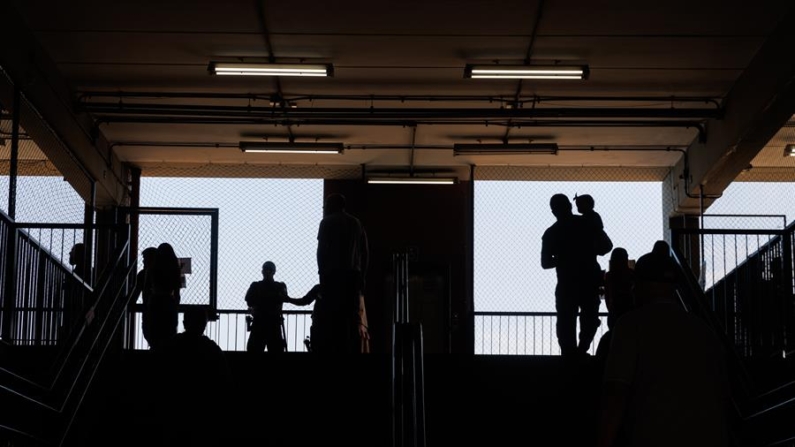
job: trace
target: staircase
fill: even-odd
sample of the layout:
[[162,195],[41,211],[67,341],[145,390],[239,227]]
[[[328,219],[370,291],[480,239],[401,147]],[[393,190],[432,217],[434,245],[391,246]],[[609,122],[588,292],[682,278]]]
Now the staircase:
[[[227,392],[229,398],[224,407],[212,407],[208,397],[206,421],[195,423],[196,431],[208,430],[207,423],[217,424],[226,416],[227,422],[218,445],[253,444],[276,446],[391,446],[390,411],[390,357],[379,355],[333,358],[304,353],[277,355],[228,352],[226,356],[233,378],[232,386],[224,390],[207,383],[206,392]],[[547,441],[567,445],[585,445],[592,443],[598,391],[595,363],[590,359],[570,363],[558,357],[484,357],[439,355],[426,357],[426,426],[429,445],[514,445],[518,443]],[[103,370],[103,378],[90,395],[70,444],[85,446],[107,445],[109,439],[114,439],[114,445],[160,444],[169,425],[157,420],[155,407],[171,404],[151,392],[157,390],[158,358],[150,351],[128,351],[121,354],[115,367]]]

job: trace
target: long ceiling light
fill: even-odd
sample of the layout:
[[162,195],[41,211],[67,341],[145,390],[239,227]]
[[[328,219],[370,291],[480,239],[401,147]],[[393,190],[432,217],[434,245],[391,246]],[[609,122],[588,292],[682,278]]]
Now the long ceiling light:
[[210,62],[208,68],[209,74],[220,75],[253,76],[292,76],[315,77],[322,77],[333,76],[333,66],[329,64],[280,64],[248,63],[236,63]]
[[456,183],[457,179],[454,177],[369,177],[366,181],[370,184],[415,184],[438,185],[451,185]]
[[558,151],[558,145],[555,143],[537,143],[517,144],[486,143],[482,144],[454,144],[454,156],[465,155],[504,155],[527,154],[543,154],[556,155]]
[[521,66],[499,65],[467,65],[464,74],[464,78],[483,79],[547,79],[576,80],[587,79],[589,72],[588,66]]
[[259,153],[280,153],[303,154],[341,154],[344,149],[344,144],[335,142],[329,143],[310,143],[270,142],[254,142],[240,141],[239,146],[242,152]]
[[785,146],[784,155],[786,157],[795,157],[795,144],[789,144]]

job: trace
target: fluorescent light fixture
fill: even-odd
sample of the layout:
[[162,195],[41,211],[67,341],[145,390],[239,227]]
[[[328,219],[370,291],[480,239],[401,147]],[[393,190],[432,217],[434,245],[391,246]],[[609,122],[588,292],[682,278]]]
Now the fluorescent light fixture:
[[457,179],[453,177],[371,177],[366,181],[370,184],[416,184],[439,185],[451,185],[456,183]]
[[499,65],[467,65],[465,69],[464,77],[476,79],[547,79],[576,80],[587,79],[589,72],[588,66],[521,66]]
[[270,142],[252,142],[240,141],[239,146],[242,152],[261,153],[279,153],[302,154],[342,154],[344,147],[344,143],[310,143]]
[[558,145],[555,143],[538,143],[516,144],[487,143],[483,144],[454,144],[454,156],[465,155],[503,155],[526,154],[543,154],[556,155],[558,151]]
[[791,157],[795,157],[795,144],[789,144],[785,146],[784,155],[785,156]]
[[210,62],[208,68],[209,74],[220,75],[253,76],[292,76],[315,77],[322,77],[333,76],[333,67],[329,64],[266,64]]

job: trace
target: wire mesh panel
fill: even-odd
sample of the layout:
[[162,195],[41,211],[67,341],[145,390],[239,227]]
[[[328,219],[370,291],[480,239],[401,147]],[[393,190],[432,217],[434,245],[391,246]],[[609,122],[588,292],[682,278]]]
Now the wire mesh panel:
[[[628,251],[630,259],[636,259],[650,251],[655,241],[663,239],[661,182],[544,182],[522,181],[475,181],[474,273],[475,311],[550,312],[555,310],[554,299],[557,280],[554,269],[543,270],[540,263],[541,243],[543,232],[556,221],[549,208],[549,200],[553,194],[562,193],[571,198],[576,194],[590,194],[595,200],[595,210],[600,213],[606,231],[612,240],[614,247],[623,247]],[[607,269],[609,256],[598,257],[602,268]]]
[[181,263],[183,275],[183,284],[180,293],[180,305],[208,305],[215,310],[217,295],[217,227],[218,215],[217,210],[205,209],[172,209],[142,208],[131,212],[139,214],[139,248],[141,252],[150,246],[156,248],[163,243],[170,243]]
[[[170,206],[219,208],[218,285],[218,309],[246,309],[245,295],[251,283],[262,279],[261,268],[265,260],[276,263],[276,280],[285,283],[290,297],[301,297],[318,283],[316,262],[317,232],[323,209],[323,181],[319,179],[202,178],[177,178],[143,177],[141,184],[141,206]],[[170,227],[151,228],[158,233],[153,240],[167,240],[164,235],[172,233],[186,242],[174,247],[180,257],[185,253],[200,253],[205,249],[187,247],[189,239],[197,236],[174,225]],[[284,309],[307,310],[312,307],[298,308],[286,304]],[[142,239],[139,245],[140,251],[146,247]]]
[[[663,178],[667,175],[666,169],[646,170],[587,168],[533,170],[499,169],[493,166],[480,176],[476,170],[474,206],[474,285],[475,315],[475,352],[479,354],[560,355],[555,326],[555,291],[557,280],[555,269],[545,270],[541,267],[542,234],[556,221],[550,210],[549,200],[555,194],[562,193],[572,199],[577,195],[590,194],[594,199],[595,207],[614,246],[626,249],[631,260],[649,252],[656,241],[664,238]],[[593,352],[607,326],[603,320],[589,352]],[[608,268],[609,255],[597,258],[603,270]],[[576,204],[572,202],[573,213],[578,213]]]
[[[16,221],[23,222],[74,223],[83,223],[85,212],[85,201],[48,158],[33,139],[25,133],[25,128],[20,128],[16,207]],[[0,118],[0,170],[0,210],[8,214],[9,197],[11,142],[11,119]]]
[[[758,181],[754,182],[735,181],[724,190],[720,198],[716,199],[706,210],[705,228],[744,229],[781,229],[791,223],[795,218],[795,166],[791,171],[792,182],[771,181],[767,182]],[[719,218],[708,216],[712,215],[732,215],[737,215]]]

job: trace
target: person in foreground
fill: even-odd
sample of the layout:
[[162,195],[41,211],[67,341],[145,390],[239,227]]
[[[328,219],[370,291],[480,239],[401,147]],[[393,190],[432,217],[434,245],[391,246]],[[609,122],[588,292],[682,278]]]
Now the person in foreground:
[[676,270],[668,252],[656,250],[643,256],[636,262],[634,294],[638,308],[626,314],[616,323],[605,370],[598,447],[618,446],[667,447],[673,446],[724,447],[728,441],[727,411],[730,407],[728,379],[723,348],[715,334],[701,319],[685,311],[675,294]]

